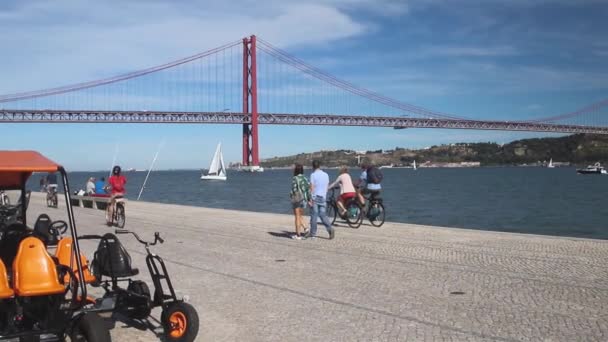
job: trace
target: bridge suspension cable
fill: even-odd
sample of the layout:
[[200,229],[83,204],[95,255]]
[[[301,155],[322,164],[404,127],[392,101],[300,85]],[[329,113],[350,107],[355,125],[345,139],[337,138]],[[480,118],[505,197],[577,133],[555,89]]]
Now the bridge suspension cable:
[[330,74],[321,70],[282,50],[274,46],[265,40],[258,38],[259,43],[258,48],[283,62],[288,64],[307,74],[351,93],[379,103],[411,113],[422,115],[429,118],[439,118],[469,120],[465,118],[443,113],[433,111],[409,104],[401,102],[396,100],[357,86],[347,81],[341,80]]
[[139,77],[171,68],[224,51],[240,44],[240,41],[235,41],[210,50],[171,62],[148,68],[137,71],[108,78],[100,79],[87,82],[73,84],[59,87],[19,93],[0,95],[0,103],[12,102],[22,100],[61,94],[67,93],[119,82]]

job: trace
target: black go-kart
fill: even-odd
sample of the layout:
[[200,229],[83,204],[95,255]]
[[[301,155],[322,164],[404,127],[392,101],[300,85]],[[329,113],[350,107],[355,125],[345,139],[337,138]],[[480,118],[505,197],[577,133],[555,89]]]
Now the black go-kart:
[[139,274],[139,270],[132,267],[130,255],[121,243],[116,235],[109,233],[102,235],[81,235],[79,240],[100,240],[90,265],[89,282],[94,286],[101,286],[105,291],[103,296],[92,301],[89,309],[94,312],[108,312],[119,313],[133,319],[145,319],[150,316],[152,309],[156,307],[162,307],[161,319],[165,341],[190,342],[195,340],[199,327],[199,320],[197,312],[192,305],[177,297],[164,262],[161,257],[151,252],[150,247],[164,242],[159,233],[155,233],[153,242],[144,241],[134,232],[126,230],[116,230],[115,234],[132,234],[138,242],[144,245],[147,253],[146,258],[147,267],[154,286],[153,295],[145,281],[131,279]]

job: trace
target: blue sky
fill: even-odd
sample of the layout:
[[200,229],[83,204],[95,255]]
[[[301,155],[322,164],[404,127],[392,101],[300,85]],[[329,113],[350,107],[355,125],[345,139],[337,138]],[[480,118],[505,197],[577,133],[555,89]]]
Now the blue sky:
[[[605,1],[527,0],[496,1],[384,0],[364,0],[262,1],[237,0],[226,3],[218,1],[29,1],[0,2],[0,43],[4,52],[0,57],[0,94],[33,90],[102,78],[159,64],[187,56],[254,34],[300,58],[341,78],[398,100],[435,110],[473,118],[508,120],[528,119],[564,113],[608,97],[608,41],[608,5]],[[74,170],[106,169],[112,161],[115,144],[119,145],[118,162],[125,167],[147,168],[161,139],[165,141],[157,162],[159,169],[207,167],[218,141],[223,141],[226,161],[240,160],[240,127],[212,125],[3,124],[1,149],[37,149]],[[373,128],[301,127],[261,126],[260,147],[262,158],[323,149],[349,148],[359,150],[400,147],[418,148],[436,144],[467,141],[486,141],[507,142],[518,138],[543,136],[535,133],[491,132],[455,130],[394,130]]]

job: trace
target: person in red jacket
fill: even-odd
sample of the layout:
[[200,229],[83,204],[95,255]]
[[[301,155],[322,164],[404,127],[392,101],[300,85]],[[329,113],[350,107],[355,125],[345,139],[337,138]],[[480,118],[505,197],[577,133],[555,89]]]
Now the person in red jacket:
[[110,187],[110,202],[107,207],[107,211],[106,220],[108,225],[113,224],[111,219],[113,216],[116,199],[124,197],[125,193],[125,185],[127,181],[125,176],[121,175],[121,170],[120,166],[114,166],[112,173],[108,180],[108,183]]

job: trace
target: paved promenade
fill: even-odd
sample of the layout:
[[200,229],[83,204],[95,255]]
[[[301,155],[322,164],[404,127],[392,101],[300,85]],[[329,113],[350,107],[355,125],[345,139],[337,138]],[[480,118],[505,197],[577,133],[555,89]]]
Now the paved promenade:
[[[382,229],[364,225],[359,229],[337,226],[336,240],[323,239],[296,241],[286,237],[292,229],[292,216],[233,211],[131,201],[127,203],[127,227],[150,239],[157,230],[165,239],[165,243],[154,250],[164,257],[179,294],[187,296],[199,313],[201,321],[198,341],[608,341],[608,241],[548,237],[387,223]],[[108,232],[102,210],[74,208],[80,234]],[[159,341],[154,332],[128,327],[124,322],[116,322],[112,334],[115,341]],[[43,207],[43,199],[37,194],[32,197],[28,218],[32,224],[39,213],[47,211],[53,220],[65,218],[65,205],[62,198],[59,210]],[[144,271],[143,255],[145,251],[127,235],[120,239],[130,251],[137,267]],[[83,244],[88,256],[92,254],[94,245]],[[151,319],[150,324],[158,326],[158,322]]]

